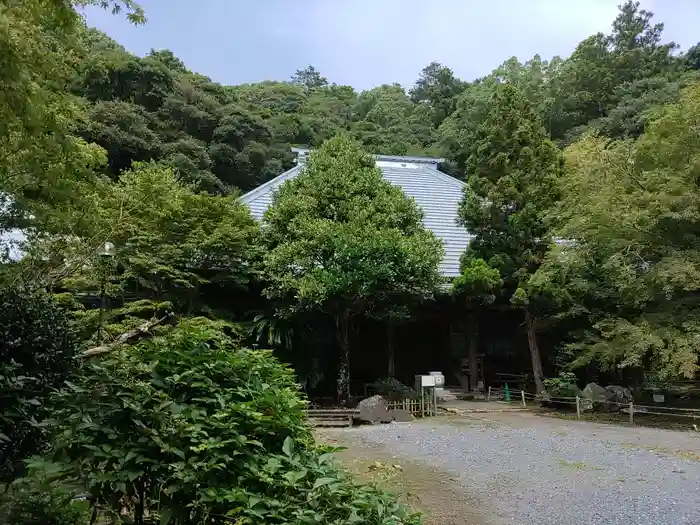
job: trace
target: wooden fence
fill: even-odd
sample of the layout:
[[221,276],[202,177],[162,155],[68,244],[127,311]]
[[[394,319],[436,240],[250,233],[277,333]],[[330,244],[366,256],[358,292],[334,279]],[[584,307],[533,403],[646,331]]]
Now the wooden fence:
[[[351,427],[354,421],[359,415],[359,409],[308,409],[307,412],[312,425],[318,427]],[[426,398],[422,399],[407,399],[400,401],[394,401],[388,402],[387,407],[390,414],[392,410],[401,410],[409,413],[415,417],[423,417],[437,415],[437,409],[434,398]]]
[[[593,403],[598,403],[617,406],[620,413],[626,414],[630,425],[634,425],[635,414],[640,416],[649,415],[654,415],[666,417],[677,417],[695,420],[700,420],[700,409],[654,405],[641,405],[631,401],[622,403],[613,401],[609,399],[593,400],[579,396],[560,396],[540,395],[520,390],[509,390],[510,403],[514,405],[520,405],[525,408],[532,404],[539,404],[544,401],[561,405],[570,405],[576,409],[577,418],[581,419],[582,413],[593,408]],[[506,397],[504,389],[494,389],[489,386],[487,400],[503,402]],[[698,424],[693,426],[700,430]]]
[[405,399],[401,401],[390,401],[388,404],[388,410],[402,410],[408,412],[416,417],[422,417],[434,415],[437,415],[436,405],[433,398],[427,398],[420,399]]

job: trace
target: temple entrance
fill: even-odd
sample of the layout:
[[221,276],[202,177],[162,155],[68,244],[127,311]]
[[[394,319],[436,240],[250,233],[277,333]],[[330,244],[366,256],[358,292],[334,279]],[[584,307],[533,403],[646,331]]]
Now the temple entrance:
[[522,312],[511,309],[495,308],[478,312],[468,312],[459,319],[453,319],[450,325],[449,349],[450,361],[449,369],[445,371],[446,385],[467,392],[483,392],[490,386],[500,388],[507,382],[511,388],[520,388],[530,374],[531,366],[527,344],[520,328]]

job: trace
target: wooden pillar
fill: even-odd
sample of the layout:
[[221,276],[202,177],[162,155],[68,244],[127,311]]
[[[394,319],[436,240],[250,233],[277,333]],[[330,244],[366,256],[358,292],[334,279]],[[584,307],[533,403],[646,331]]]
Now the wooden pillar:
[[478,378],[478,365],[477,361],[478,349],[478,320],[475,312],[469,312],[468,327],[468,355],[470,375],[469,380],[470,388],[471,392],[477,390]]
[[395,362],[394,337],[394,326],[390,321],[387,325],[387,344],[388,366],[388,377],[395,377]]

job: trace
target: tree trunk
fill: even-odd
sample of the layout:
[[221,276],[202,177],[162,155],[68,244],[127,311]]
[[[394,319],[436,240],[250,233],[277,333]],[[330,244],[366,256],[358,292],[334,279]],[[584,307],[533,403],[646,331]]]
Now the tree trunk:
[[134,516],[134,525],[143,525],[144,509],[145,509],[144,502],[144,493],[145,489],[143,480],[137,486],[138,496],[138,500]]
[[394,339],[394,327],[392,323],[388,323],[387,328],[387,343],[388,365],[388,377],[395,377],[395,362]]
[[469,386],[471,391],[475,391],[477,389],[478,379],[478,365],[477,361],[478,343],[478,323],[475,312],[469,313],[468,326],[468,351],[469,369],[470,373],[469,378]]
[[110,352],[120,345],[146,336],[150,334],[149,330],[169,320],[174,317],[174,313],[170,312],[161,318],[149,321],[133,329],[118,336],[113,342],[88,349],[82,352],[82,357],[87,358],[102,355]]
[[343,312],[343,314],[336,317],[336,335],[338,343],[339,353],[339,360],[337,384],[337,396],[338,402],[342,405],[346,405],[350,398],[350,372],[349,349],[349,340],[350,316],[348,312]]
[[89,525],[95,525],[98,513],[98,509],[96,504],[94,501]]
[[527,333],[529,347],[532,361],[533,375],[536,387],[537,394],[540,394],[544,392],[542,364],[535,330],[535,322],[532,313],[528,307],[524,308]]

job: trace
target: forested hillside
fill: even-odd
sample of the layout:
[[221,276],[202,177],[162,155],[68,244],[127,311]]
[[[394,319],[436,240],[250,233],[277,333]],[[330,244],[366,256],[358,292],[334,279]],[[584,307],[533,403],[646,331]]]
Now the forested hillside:
[[[368,153],[436,155],[447,159],[441,169],[470,183],[475,193],[465,201],[460,220],[475,231],[506,233],[499,239],[477,239],[464,265],[498,267],[504,286],[493,299],[525,308],[532,333],[553,332],[556,343],[541,350],[551,369],[564,364],[596,362],[689,377],[696,371],[694,307],[696,260],[688,249],[694,226],[691,201],[678,198],[679,189],[696,192],[693,181],[656,178],[653,172],[691,178],[695,163],[692,120],[696,106],[700,46],[683,51],[663,38],[663,25],[632,1],[624,3],[608,34],[594,34],[579,44],[571,57],[508,59],[482,79],[458,79],[447,65],[429,63],[408,90],[394,83],[362,92],[335,84],[309,65],[288,80],[231,86],[217,84],[164,49],[138,58],[105,35],[86,26],[73,9],[49,0],[37,0],[26,5],[14,2],[4,12],[6,60],[0,71],[0,189],[6,198],[0,214],[2,231],[21,227],[26,235],[23,261],[6,265],[3,278],[13,283],[29,282],[67,293],[63,298],[77,309],[86,338],[95,340],[99,316],[95,309],[105,268],[92,255],[106,239],[119,246],[119,262],[108,277],[104,293],[112,299],[113,334],[165,309],[230,318],[265,309],[269,321],[284,305],[265,303],[256,292],[252,304],[230,300],[234,291],[262,289],[258,227],[235,198],[294,165],[290,145],[316,148],[341,132],[358,141]],[[497,226],[479,211],[480,198],[501,207]],[[620,166],[643,172],[654,184],[633,193],[640,179]],[[131,2],[112,2],[127,8],[135,24],[145,20]],[[619,218],[601,209],[628,201]],[[551,238],[570,241],[552,250]],[[35,6],[51,6],[51,17]]]
[[156,50],[141,58],[127,52],[121,46],[96,30],[84,30],[71,58],[70,89],[83,100],[85,113],[75,129],[80,136],[106,149],[110,174],[115,177],[134,162],[155,159],[175,168],[185,180],[196,182],[203,191],[225,192],[234,187],[247,191],[293,165],[289,145],[317,146],[344,130],[365,145],[368,151],[387,154],[442,154],[454,162],[453,171],[461,172],[470,147],[470,131],[481,119],[494,85],[505,82],[519,86],[532,104],[553,139],[565,146],[587,130],[594,129],[614,139],[640,135],[651,107],[678,99],[680,89],[694,77],[693,71],[700,65],[700,53],[696,47],[680,54],[673,43],[663,43],[662,24],[655,24],[650,15],[628,1],[608,35],[593,35],[579,44],[572,56],[544,61],[538,55],[523,64],[511,57],[488,76],[477,80],[456,78],[447,65],[429,64],[408,92],[398,85],[386,85],[359,93],[351,87],[335,85],[312,67],[301,70],[288,82],[273,81],[237,86],[222,86],[191,70],[169,50]]

